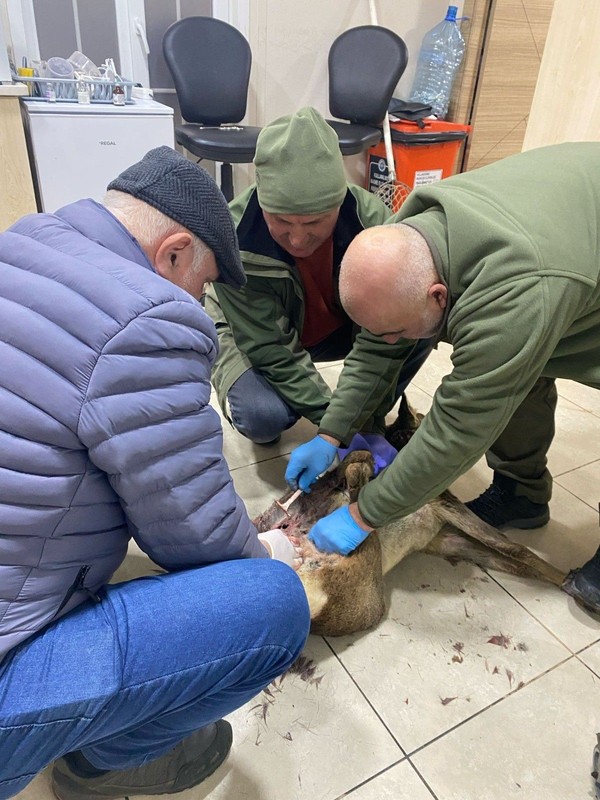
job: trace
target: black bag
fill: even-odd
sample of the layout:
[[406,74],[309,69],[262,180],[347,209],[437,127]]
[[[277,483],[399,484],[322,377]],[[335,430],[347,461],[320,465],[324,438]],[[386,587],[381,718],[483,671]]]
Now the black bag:
[[416,122],[420,128],[426,127],[423,121],[424,118],[432,115],[433,111],[432,106],[417,102],[410,102],[401,100],[397,98],[392,98],[388,107],[388,112],[399,119]]

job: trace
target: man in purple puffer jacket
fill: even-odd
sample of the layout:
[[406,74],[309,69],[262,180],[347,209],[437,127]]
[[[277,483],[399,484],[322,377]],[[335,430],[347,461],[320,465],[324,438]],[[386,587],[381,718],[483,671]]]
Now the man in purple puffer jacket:
[[[239,288],[245,281],[232,222],[223,196],[206,172],[165,146],[150,152],[111,183],[103,205],[86,199],[49,214],[28,216],[0,235],[0,798],[12,797],[53,760],[53,790],[60,800],[176,792],[198,784],[221,764],[231,745],[231,726],[220,718],[246,702],[295,661],[308,634],[309,614],[304,591],[286,552],[278,562],[277,544],[263,547],[235,489],[222,453],[222,425],[209,403],[211,367],[216,355],[216,328],[199,303],[205,282],[219,280]],[[167,573],[107,585],[125,556],[130,537]]]

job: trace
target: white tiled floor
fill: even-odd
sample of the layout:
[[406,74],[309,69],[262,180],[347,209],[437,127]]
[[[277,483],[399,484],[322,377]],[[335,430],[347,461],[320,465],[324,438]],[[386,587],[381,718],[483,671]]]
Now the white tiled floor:
[[[335,640],[311,636],[304,654],[315,669],[313,675],[286,674],[273,688],[231,716],[235,745],[225,765],[203,786],[175,796],[183,800],[332,800],[348,796],[355,800],[572,800],[593,797],[590,769],[595,736],[600,727],[600,623],[580,610],[570,598],[554,588],[461,564],[457,566],[419,553],[402,563],[387,579],[388,612],[376,630]],[[579,565],[592,555],[599,543],[598,504],[600,497],[600,392],[561,381],[556,438],[549,457],[555,481],[551,524],[539,531],[513,535],[563,569]],[[312,435],[315,428],[304,421],[285,434],[277,448],[256,447],[225,426],[225,451],[238,490],[253,515],[265,509],[284,489],[283,473],[289,450]],[[407,394],[418,409],[426,412],[441,377],[449,370],[449,349],[443,345],[429,360]],[[491,476],[483,460],[452,487],[463,500],[475,495],[488,485]],[[19,800],[51,800],[47,771],[19,795]],[[130,575],[147,569],[146,558],[132,549],[126,569]],[[328,382],[336,382],[339,365],[322,368]]]

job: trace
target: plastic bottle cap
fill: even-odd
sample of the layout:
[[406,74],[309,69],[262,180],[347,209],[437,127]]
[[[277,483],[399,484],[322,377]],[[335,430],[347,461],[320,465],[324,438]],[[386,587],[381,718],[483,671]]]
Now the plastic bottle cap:
[[457,6],[449,5],[448,10],[446,15],[445,20],[454,21],[456,20],[458,8]]

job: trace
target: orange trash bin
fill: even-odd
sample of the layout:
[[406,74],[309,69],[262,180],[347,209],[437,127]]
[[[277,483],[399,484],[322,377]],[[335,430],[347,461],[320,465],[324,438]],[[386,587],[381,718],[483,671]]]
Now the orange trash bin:
[[[435,182],[454,174],[456,159],[460,149],[471,130],[471,126],[439,120],[422,119],[425,126],[421,127],[415,122],[408,121],[390,122],[390,128],[397,180],[405,184],[411,190],[419,186]],[[374,192],[389,179],[384,141],[367,150],[367,190]]]

